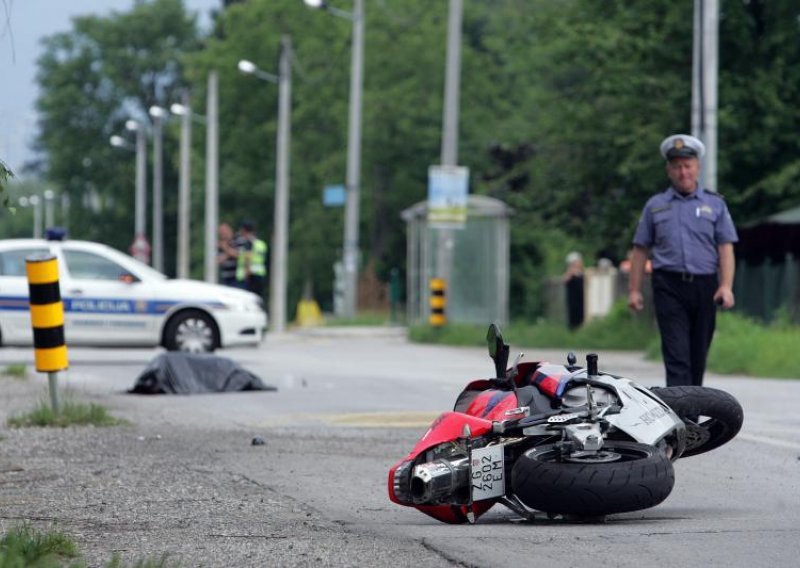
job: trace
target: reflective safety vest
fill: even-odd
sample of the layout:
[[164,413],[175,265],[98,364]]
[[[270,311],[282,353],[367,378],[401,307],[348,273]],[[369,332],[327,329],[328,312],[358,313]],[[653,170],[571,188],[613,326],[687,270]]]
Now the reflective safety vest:
[[240,249],[240,253],[237,260],[236,279],[243,282],[246,278],[246,272],[245,257],[249,252],[250,256],[250,274],[258,276],[266,276],[266,266],[267,244],[262,240],[256,238],[251,244],[252,248],[249,251],[245,248]]

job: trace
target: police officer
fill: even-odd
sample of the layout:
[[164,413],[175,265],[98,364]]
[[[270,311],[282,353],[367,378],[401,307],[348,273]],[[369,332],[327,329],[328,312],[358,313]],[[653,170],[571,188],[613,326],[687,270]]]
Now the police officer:
[[699,186],[700,159],[705,151],[703,143],[695,137],[680,134],[666,137],[659,149],[666,162],[666,172],[672,184],[663,192],[652,196],[646,203],[633,239],[629,292],[629,306],[637,312],[643,308],[641,285],[648,249],[652,249],[652,280],[654,304],[660,333],[667,385],[702,385],[707,355],[715,328],[716,304],[726,309],[734,306],[732,287],[735,267],[733,245],[738,239],[732,220],[722,196],[713,191]]
[[252,221],[246,220],[240,223],[240,235],[241,239],[237,263],[236,278],[240,286],[260,296],[263,295],[265,285],[267,246],[265,242],[257,237],[254,228]]

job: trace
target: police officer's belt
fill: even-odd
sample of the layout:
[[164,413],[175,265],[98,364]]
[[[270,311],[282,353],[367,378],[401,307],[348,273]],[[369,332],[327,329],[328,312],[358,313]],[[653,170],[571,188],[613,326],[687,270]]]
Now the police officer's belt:
[[717,273],[707,274],[694,274],[687,272],[663,270],[664,269],[655,269],[654,273],[673,279],[678,279],[684,282],[692,282],[698,280],[717,278]]

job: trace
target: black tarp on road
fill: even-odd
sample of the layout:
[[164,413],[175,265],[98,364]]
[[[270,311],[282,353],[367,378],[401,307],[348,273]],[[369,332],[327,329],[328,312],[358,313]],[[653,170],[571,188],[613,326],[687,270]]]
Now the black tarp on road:
[[190,394],[241,391],[277,391],[276,387],[264,384],[258,376],[246,370],[230,359],[209,354],[194,354],[175,352],[170,352],[159,355],[151,361],[138,378],[135,385],[128,392],[136,394]]

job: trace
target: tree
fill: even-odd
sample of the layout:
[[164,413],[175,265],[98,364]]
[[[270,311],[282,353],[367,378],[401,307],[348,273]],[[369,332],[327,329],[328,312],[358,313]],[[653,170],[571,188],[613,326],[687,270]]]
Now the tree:
[[[167,106],[178,99],[178,92],[187,86],[182,76],[181,57],[200,46],[195,18],[186,12],[180,0],[154,0],[150,2],[137,2],[129,12],[113,13],[107,17],[89,16],[74,18],[71,31],[49,36],[44,42],[44,54],[39,58],[37,79],[41,92],[36,104],[40,114],[40,129],[36,145],[43,157],[38,166],[39,173],[71,196],[73,203],[85,205],[71,208],[75,216],[70,224],[76,237],[102,241],[124,250],[129,245],[133,229],[133,157],[109,146],[108,139],[113,134],[123,134],[125,120],[132,118],[148,123],[147,109],[152,105]],[[174,187],[174,169],[167,163],[165,188]],[[166,202],[167,215],[174,214],[174,197]],[[168,234],[164,236],[169,244],[175,236]],[[166,143],[168,148],[175,143],[169,138]],[[167,190],[164,195],[171,196],[175,193]]]

